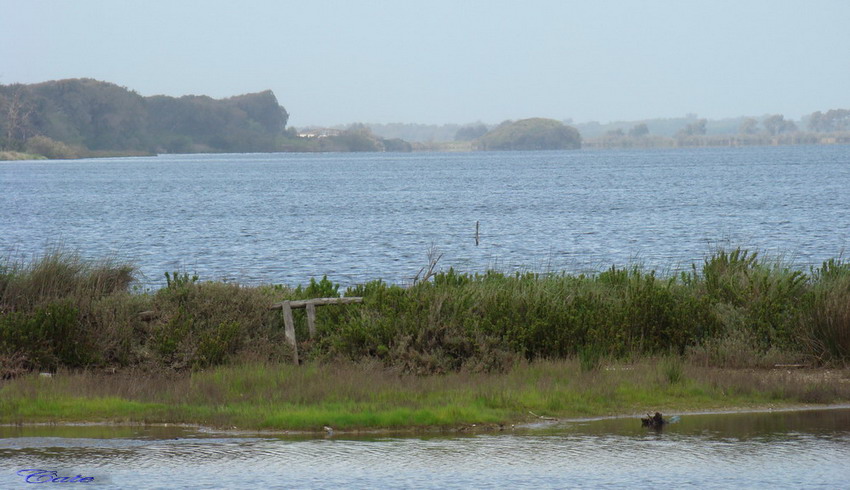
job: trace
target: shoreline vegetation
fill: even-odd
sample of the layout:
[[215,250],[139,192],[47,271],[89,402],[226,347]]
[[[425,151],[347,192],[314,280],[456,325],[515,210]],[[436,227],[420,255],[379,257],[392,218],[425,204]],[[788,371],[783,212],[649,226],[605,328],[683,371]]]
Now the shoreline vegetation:
[[495,432],[577,419],[608,417],[635,417],[657,410],[669,414],[832,408],[850,400],[850,371],[846,369],[709,369],[668,358],[650,358],[628,363],[613,362],[593,371],[583,371],[578,360],[523,362],[502,373],[455,373],[421,376],[400,373],[372,362],[294,365],[244,364],[170,376],[132,373],[61,372],[49,377],[33,374],[0,384],[0,425],[104,423],[118,425],[178,424],[218,429],[291,433],[326,433],[330,429],[342,433],[407,432]]
[[199,96],[172,97],[161,95],[144,97],[122,86],[90,79],[66,79],[33,84],[0,85],[0,161],[31,159],[68,159],[202,153],[325,152],[397,152],[428,151],[451,152],[521,150],[670,148],[683,147],[724,147],[850,144],[850,110],[838,109],[812,113],[798,122],[808,130],[800,130],[795,122],[779,114],[711,121],[690,114],[682,118],[600,124],[596,122],[577,124],[545,118],[531,118],[491,125],[476,123],[463,125],[371,124],[358,123],[331,128],[288,128],[289,114],[270,90],[221,99]]
[[[686,271],[667,276],[635,267],[616,267],[594,274],[460,274],[451,269],[431,274],[407,287],[374,281],[343,290],[325,278],[294,288],[281,285],[245,286],[204,280],[179,272],[166,274],[167,285],[155,291],[139,291],[132,265],[109,260],[91,261],[58,249],[28,261],[8,259],[0,265],[0,424],[44,422],[179,423],[251,430],[321,431],[325,425],[338,430],[498,430],[528,421],[660,411],[664,413],[850,402],[850,264],[837,257],[804,271],[742,249],[718,250]],[[317,308],[315,337],[309,335],[304,311],[294,311],[300,365],[292,364],[281,315],[269,306],[284,300],[344,296],[364,297],[363,303]]]

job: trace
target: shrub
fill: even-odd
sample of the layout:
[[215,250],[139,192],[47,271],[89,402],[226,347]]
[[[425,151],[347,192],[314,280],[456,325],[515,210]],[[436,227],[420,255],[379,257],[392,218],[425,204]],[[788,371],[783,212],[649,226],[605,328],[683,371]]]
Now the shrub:
[[74,367],[82,367],[96,360],[96,353],[86,337],[79,320],[79,309],[67,302],[55,302],[36,309],[32,312],[10,312],[0,316],[0,348],[7,356],[17,355],[26,358],[29,369],[54,370],[61,366]]
[[88,152],[80,147],[71,146],[62,142],[54,140],[46,136],[39,135],[28,139],[26,143],[26,151],[33,154],[42,155],[51,159],[70,159],[83,157]]

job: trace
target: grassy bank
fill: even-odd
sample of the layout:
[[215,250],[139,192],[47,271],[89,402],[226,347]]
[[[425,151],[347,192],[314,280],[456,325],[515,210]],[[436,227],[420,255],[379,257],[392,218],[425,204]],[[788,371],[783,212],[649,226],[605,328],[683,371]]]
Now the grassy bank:
[[750,407],[777,407],[807,403],[829,403],[850,400],[850,371],[726,370],[689,365],[674,357],[629,363],[610,363],[588,372],[578,360],[523,362],[501,373],[455,373],[425,376],[404,374],[375,362],[292,365],[246,364],[172,376],[144,374],[60,373],[50,378],[31,374],[0,386],[0,423],[49,422],[185,423],[226,428],[319,431],[326,425],[338,430],[425,429],[494,429],[545,418],[562,418],[644,413],[657,410],[669,413]]
[[[408,288],[376,281],[345,290],[325,279],[294,288],[277,285],[250,287],[204,280],[182,273],[166,274],[167,286],[155,291],[135,291],[134,266],[113,261],[89,261],[61,250],[30,261],[7,260],[0,267],[0,414],[3,422],[98,420],[145,422],[183,422],[224,426],[287,429],[455,426],[467,423],[497,424],[524,420],[530,412],[555,417],[633,413],[648,410],[694,410],[771,404],[822,403],[849,400],[845,375],[823,378],[770,370],[781,363],[842,370],[850,356],[850,265],[836,258],[804,271],[738,249],[717,252],[684,272],[666,276],[636,268],[612,268],[596,274],[459,274],[450,269]],[[309,337],[303,310],[295,310],[300,366],[292,365],[280,313],[268,308],[277,301],[342,295],[364,297],[363,303],[318,308],[316,337]]]

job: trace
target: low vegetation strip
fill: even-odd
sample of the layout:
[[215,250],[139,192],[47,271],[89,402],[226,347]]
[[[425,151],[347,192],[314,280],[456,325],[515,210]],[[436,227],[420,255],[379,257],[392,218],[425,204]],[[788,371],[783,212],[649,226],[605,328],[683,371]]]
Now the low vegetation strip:
[[[408,288],[376,281],[346,289],[345,297],[363,297],[363,303],[325,306],[316,310],[315,335],[309,335],[305,311],[293,311],[299,357],[302,361],[371,360],[412,374],[501,371],[521,360],[578,358],[589,368],[603,359],[624,359],[673,354],[710,367],[749,367],[779,364],[830,365],[845,363],[850,357],[850,264],[835,258],[807,271],[796,270],[744,250],[717,251],[698,267],[667,277],[637,268],[612,268],[597,274],[460,274],[450,269]],[[166,274],[167,286],[153,292],[134,291],[134,268],[126,263],[84,261],[77,255],[58,251],[29,262],[8,261],[0,266],[0,377],[8,378],[31,371],[52,372],[58,369],[133,369],[182,371],[249,361],[282,362],[292,359],[285,337],[282,315],[268,308],[283,301],[341,297],[340,287],[324,278],[297,289],[278,285],[247,287],[221,282],[206,282],[182,273]]]
[[465,430],[473,427],[498,430],[531,420],[641,413],[658,409],[666,413],[749,407],[772,407],[850,400],[850,371],[832,371],[825,377],[823,372],[775,370],[770,371],[705,368],[682,362],[677,356],[629,363],[611,363],[588,372],[578,360],[521,362],[500,373],[462,372],[424,376],[405,374],[374,361],[355,363],[312,363],[301,366],[278,364],[242,364],[174,375],[131,373],[62,372],[51,377],[28,375],[4,383],[0,389],[0,423],[56,422],[181,423],[239,429],[317,431],[329,426],[335,430]]

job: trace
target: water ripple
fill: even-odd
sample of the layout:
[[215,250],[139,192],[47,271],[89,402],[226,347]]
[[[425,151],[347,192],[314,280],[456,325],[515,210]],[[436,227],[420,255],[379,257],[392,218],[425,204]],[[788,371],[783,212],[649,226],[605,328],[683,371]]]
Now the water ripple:
[[[702,260],[715,244],[747,247],[781,255],[799,264],[814,264],[840,254],[850,241],[850,195],[845,188],[850,178],[850,150],[844,146],[801,147],[506,153],[362,155],[190,155],[146,158],[37,162],[8,162],[0,167],[0,206],[6,219],[0,221],[0,252],[27,257],[58,241],[95,258],[114,255],[136,262],[151,285],[161,283],[165,270],[183,269],[198,273],[205,279],[301,284],[327,273],[333,281],[349,284],[380,278],[393,282],[409,281],[425,262],[427,249],[434,243],[444,252],[442,266],[473,272],[487,269],[592,271],[637,262],[658,269],[685,267]],[[480,221],[482,242],[476,247],[473,237],[475,222]]]
[[850,458],[850,438],[845,431],[827,438],[805,433],[779,433],[766,437],[741,439],[676,433],[664,434],[640,433],[635,435],[547,434],[506,434],[463,437],[292,440],[269,438],[206,437],[171,440],[23,438],[0,440],[0,468],[42,467],[102,475],[115,487],[152,488],[184,487],[201,488],[276,486],[290,488],[454,488],[673,487],[704,486],[721,487],[794,487],[845,482],[850,475],[845,462]]

